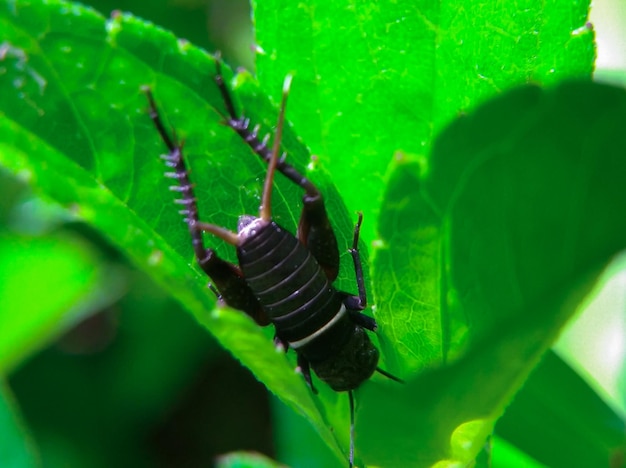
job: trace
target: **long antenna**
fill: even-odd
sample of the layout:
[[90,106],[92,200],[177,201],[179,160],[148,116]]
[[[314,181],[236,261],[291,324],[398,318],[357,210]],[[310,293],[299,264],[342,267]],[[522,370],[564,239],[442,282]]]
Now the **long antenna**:
[[349,397],[350,415],[350,436],[349,459],[349,468],[353,468],[354,462],[354,421],[355,417],[354,404],[354,398],[353,391],[349,389],[348,393]]
[[404,380],[401,379],[395,376],[384,370],[379,367],[376,367],[375,371],[386,377],[397,382],[405,384]]
[[282,100],[275,134],[273,144],[272,151],[265,180],[259,218],[267,222],[271,221],[271,197],[273,184],[273,180],[278,160],[284,122],[286,103],[292,79],[292,75],[288,74],[285,78],[283,86]]

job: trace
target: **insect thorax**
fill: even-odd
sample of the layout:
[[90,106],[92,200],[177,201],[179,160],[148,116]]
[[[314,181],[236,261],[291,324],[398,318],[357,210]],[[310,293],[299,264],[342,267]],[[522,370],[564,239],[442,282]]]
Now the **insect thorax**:
[[255,216],[251,215],[241,215],[238,219],[238,236],[242,242],[257,235],[260,230],[261,230],[269,224],[269,222]]

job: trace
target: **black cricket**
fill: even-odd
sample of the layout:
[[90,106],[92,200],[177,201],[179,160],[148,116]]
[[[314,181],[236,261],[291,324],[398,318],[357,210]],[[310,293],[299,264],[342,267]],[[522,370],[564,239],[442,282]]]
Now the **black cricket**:
[[[362,216],[359,212],[350,250],[355,269],[358,295],[336,290],[333,285],[339,270],[339,251],[336,238],[326,211],[323,197],[316,187],[293,167],[285,162],[285,153],[279,158],[286,103],[291,77],[285,79],[281,106],[272,149],[268,149],[269,134],[263,140],[258,137],[259,126],[251,129],[249,119],[238,116],[221,72],[220,58],[216,57],[216,83],[222,95],[227,111],[225,123],[240,135],[258,156],[268,163],[259,216],[243,215],[239,217],[237,234],[219,226],[200,221],[192,183],[182,154],[183,145],[168,135],[150,89],[143,87],[149,101],[150,116],[170,153],[161,156],[171,170],[164,175],[177,181],[170,189],[181,194],[174,202],[184,207],[180,211],[188,225],[196,258],[201,268],[212,280],[212,288],[225,303],[248,314],[260,325],[274,324],[276,333],[274,341],[286,349],[293,348],[297,354],[297,363],[309,387],[317,394],[311,379],[311,370],[335,391],[347,391],[349,395],[351,424],[349,466],[354,463],[354,404],[353,391],[376,371],[391,379],[401,382],[398,378],[377,367],[380,352],[371,342],[365,330],[376,331],[376,321],[362,313],[367,304],[364,280],[358,245]],[[303,208],[296,236],[274,222],[271,216],[271,198],[274,174],[276,170],[304,189]],[[235,265],[219,258],[214,250],[204,245],[203,232],[208,232],[235,246],[240,265]]]

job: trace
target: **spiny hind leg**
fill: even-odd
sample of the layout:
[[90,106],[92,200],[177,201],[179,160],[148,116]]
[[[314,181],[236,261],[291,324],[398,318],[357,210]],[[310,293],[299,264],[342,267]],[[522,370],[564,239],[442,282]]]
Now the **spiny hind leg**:
[[350,251],[353,261],[357,285],[358,292],[357,296],[346,294],[343,302],[348,310],[349,316],[353,322],[361,327],[371,331],[376,331],[377,327],[376,320],[360,312],[367,307],[367,300],[363,270],[358,247],[360,232],[363,216],[360,211],[358,214],[358,220],[354,228],[353,241]]
[[[336,237],[327,214],[323,197],[315,185],[285,161],[284,153],[277,163],[276,169],[286,177],[305,191],[303,198],[303,208],[298,227],[298,238],[309,250],[323,269],[331,282],[335,280],[338,274],[339,266],[339,252]],[[223,77],[221,69],[221,63],[219,55],[216,59],[216,73],[215,80],[224,101],[228,115],[224,122],[238,133],[254,152],[266,162],[269,162],[271,155],[271,149],[268,145],[269,134],[262,139],[259,138],[259,126],[250,129],[250,121],[242,115],[237,115],[232,97]]]
[[175,135],[171,137],[166,130],[160,115],[151,91],[148,87],[143,87],[142,91],[146,94],[149,104],[149,114],[161,138],[170,152],[161,156],[167,167],[172,169],[165,173],[166,177],[173,179],[177,182],[169,188],[181,195],[174,201],[183,207],[178,212],[183,215],[191,236],[194,253],[198,263],[202,269],[211,279],[218,292],[218,297],[231,307],[241,310],[263,325],[267,324],[268,320],[258,301],[245,281],[239,267],[220,258],[213,249],[205,247],[203,238],[202,231],[208,231],[216,234],[229,232],[221,227],[200,222],[196,200],[188,171],[186,167],[182,150],[184,145],[176,140]]

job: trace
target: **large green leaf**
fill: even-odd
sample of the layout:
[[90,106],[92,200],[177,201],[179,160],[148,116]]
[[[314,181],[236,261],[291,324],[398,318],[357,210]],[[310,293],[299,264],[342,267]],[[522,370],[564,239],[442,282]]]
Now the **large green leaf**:
[[[453,118],[499,92],[527,82],[550,84],[568,77],[590,77],[595,53],[592,30],[588,24],[589,0],[537,2],[533,0],[510,2],[473,0],[429,0],[357,2],[347,0],[286,3],[280,0],[253,1],[257,42],[261,52],[257,56],[257,72],[263,91],[277,97],[283,77],[291,70],[297,73],[288,113],[299,134],[333,176],[333,180],[350,208],[364,211],[365,219],[363,230],[367,239],[375,238],[375,219],[384,190],[384,178],[395,151],[400,150],[415,154],[427,154],[434,136]],[[367,194],[368,203],[364,203],[363,194]]]
[[[0,232],[0,296],[2,300],[0,311],[0,375],[6,375],[19,363],[65,331],[101,308],[120,295],[122,289],[120,272],[101,263],[90,247],[78,237],[65,234],[57,234],[42,238],[12,235]],[[38,276],[41,271],[46,272],[45,276]]]
[[[395,411],[365,403],[361,415],[361,450],[383,467],[406,461],[422,466],[446,459],[467,462],[475,458],[485,437],[510,400],[612,257],[626,247],[626,193],[624,186],[626,143],[623,127],[626,117],[626,91],[581,81],[545,91],[535,87],[522,88],[490,102],[471,115],[454,122],[439,138],[428,166],[407,163],[397,167],[395,180],[414,179],[413,195],[395,211],[395,219],[409,234],[422,231],[423,207],[430,206],[430,219],[438,219],[443,278],[442,309],[452,318],[463,317],[470,331],[465,353],[448,366],[422,374],[401,389],[372,387],[363,388],[364,399],[387,399],[395,405]],[[590,440],[589,434],[574,436],[589,446],[588,460],[608,459],[623,441],[607,426]],[[393,427],[399,429],[392,441],[379,442],[375,427]],[[570,383],[564,384],[562,391],[576,391],[579,401],[595,403]],[[569,455],[557,456],[556,466],[568,466]],[[583,418],[597,428],[601,414]],[[421,178],[413,175],[421,168]]]
[[39,466],[38,455],[30,437],[25,428],[13,397],[3,379],[0,382],[0,462],[3,467],[12,468],[23,468]]
[[[547,466],[605,466],[608,458],[614,466],[620,466],[620,460],[624,451],[624,433],[626,429],[626,422],[616,414],[614,410],[595,393],[583,379],[570,368],[553,352],[548,352],[534,371],[496,426],[496,433],[509,441]],[[568,450],[554,450],[555,447],[568,447]]]
[[[234,133],[221,124],[224,107],[212,77],[216,66],[208,54],[178,40],[172,35],[129,16],[117,15],[108,21],[90,9],[64,2],[0,2],[0,26],[7,41],[2,44],[3,72],[0,76],[0,87],[3,91],[0,139],[3,143],[0,162],[12,172],[23,174],[43,196],[52,198],[103,233],[158,282],[180,300],[222,343],[249,367],[264,383],[300,414],[306,415],[326,442],[340,454],[328,421],[344,419],[342,412],[330,411],[324,418],[300,377],[293,372],[294,364],[275,351],[270,338],[272,332],[259,329],[249,318],[235,311],[215,307],[215,296],[206,287],[207,279],[194,264],[187,231],[177,212],[158,156],[164,149],[148,116],[146,101],[139,88],[149,84],[163,107],[169,125],[177,129],[178,136],[186,141],[185,146],[198,188],[201,210],[206,220],[235,228],[237,215],[257,212],[264,166]],[[259,122],[273,121],[275,113],[267,100],[257,94],[250,76],[242,75],[237,82],[248,113]],[[292,228],[298,216],[297,191],[283,182],[274,199],[275,218]],[[284,139],[292,162],[301,168],[306,161],[306,151],[289,130]],[[338,224],[345,227],[352,224],[339,200],[329,206]],[[323,394],[331,409],[338,397],[328,390]],[[218,246],[219,250],[232,259],[233,254]],[[233,171],[233,158],[237,158],[237,169]]]
[[[349,209],[364,211],[363,238],[376,242],[373,285],[377,319],[383,331],[381,344],[392,369],[398,373],[413,372],[436,360],[445,361],[451,343],[462,339],[462,333],[450,329],[449,321],[458,319],[440,316],[439,299],[441,283],[438,236],[427,207],[413,210],[410,217],[420,217],[420,232],[407,233],[394,214],[400,203],[412,204],[415,170],[406,175],[392,175],[397,151],[427,157],[434,137],[448,122],[492,96],[522,83],[552,84],[566,78],[591,76],[595,51],[592,28],[587,24],[589,1],[582,0],[566,3],[555,1],[539,3],[529,0],[514,3],[459,0],[381,1],[358,4],[348,1],[324,1],[284,5],[277,0],[253,2],[256,31],[260,52],[257,57],[257,72],[262,89],[275,97],[283,76],[292,70],[296,72],[288,115],[308,146],[330,173]],[[397,197],[385,195],[388,190],[397,191]],[[403,181],[389,181],[398,176]]]

